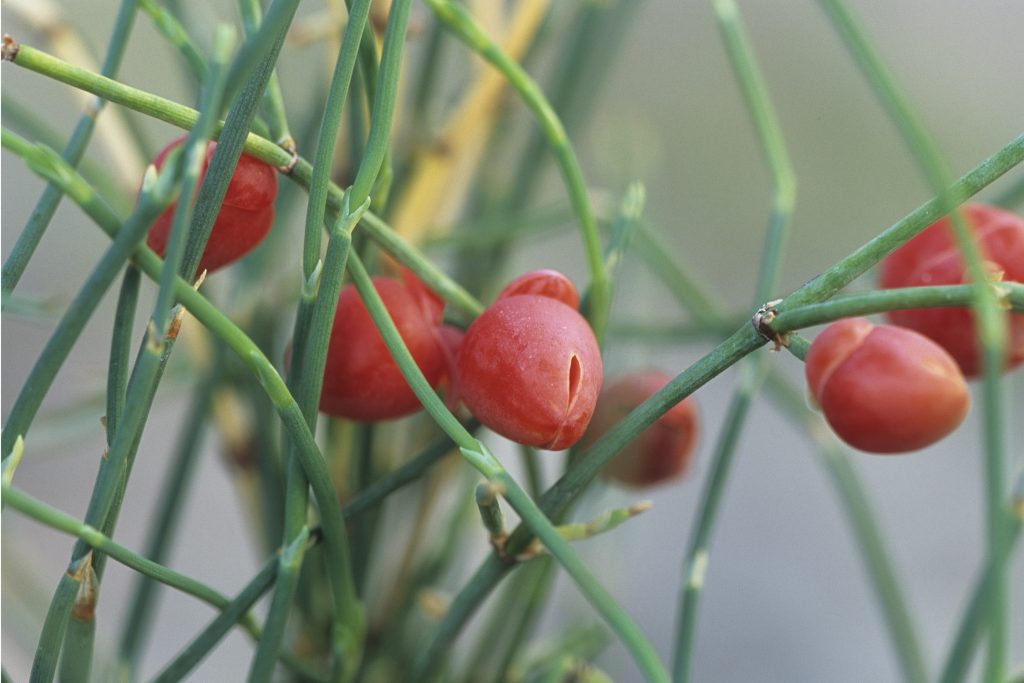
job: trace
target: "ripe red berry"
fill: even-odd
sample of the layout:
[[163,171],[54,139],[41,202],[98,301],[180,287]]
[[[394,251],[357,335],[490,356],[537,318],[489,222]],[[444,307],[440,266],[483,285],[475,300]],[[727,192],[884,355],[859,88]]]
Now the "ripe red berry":
[[[685,474],[691,461],[698,432],[698,418],[694,400],[690,396],[674,406],[638,435],[617,454],[602,470],[603,475],[617,482],[636,487],[645,487],[662,483]],[[657,370],[645,370],[623,375],[607,385],[601,391],[593,418],[580,445],[585,448],[593,444],[616,424],[670,381],[670,376]]]
[[[339,417],[365,421],[371,421],[396,418],[417,411],[421,405],[391,355],[354,286],[348,285],[341,290],[328,349],[320,406],[323,412]],[[438,333],[444,303],[419,282],[405,282],[386,277],[374,277],[372,281],[408,349],[431,386],[436,386],[447,370],[446,355]]]
[[[888,256],[880,265],[880,285],[884,288],[960,284],[966,282],[966,269],[953,237],[950,221],[948,217],[938,220]],[[993,272],[1002,272],[1005,281],[1024,282],[1024,219],[999,208],[977,204],[963,206],[964,216]],[[948,351],[959,364],[966,377],[977,377],[981,371],[981,360],[971,310],[967,308],[930,308],[892,311],[887,314],[889,322],[916,330],[932,339]],[[1009,334],[1007,357],[1007,368],[1024,362],[1024,314],[1008,312]]]
[[457,384],[460,395],[466,406],[482,423],[501,435],[523,444],[554,450],[567,449],[582,436],[594,410],[602,379],[602,362],[599,348],[591,328],[583,317],[560,299],[534,294],[513,294],[502,297],[476,319],[466,332],[457,361]]
[[863,318],[849,318],[832,323],[815,338],[806,355],[806,378],[811,395],[821,408],[828,423],[842,440],[860,450],[878,453],[899,453],[923,448],[943,438],[957,427],[966,415],[970,400],[965,381],[954,359],[935,342],[912,330],[892,325],[875,325]]
[[558,300],[575,309],[579,308],[579,294],[570,279],[558,271],[547,269],[542,269],[535,271],[529,272],[516,278],[506,285],[497,296],[499,300],[506,297],[524,294],[531,294],[544,296]]
[[[212,229],[209,240],[199,263],[198,270],[214,271],[242,257],[258,245],[270,230],[274,216],[274,201],[277,190],[277,174],[273,167],[246,154],[242,154],[226,191],[225,197]],[[175,206],[172,205],[156,220],[147,237],[147,245],[163,257],[169,235]],[[171,151],[180,146],[186,138],[182,137],[173,141],[161,150],[153,162],[157,169],[161,169]],[[204,176],[217,143],[210,141],[202,170]]]

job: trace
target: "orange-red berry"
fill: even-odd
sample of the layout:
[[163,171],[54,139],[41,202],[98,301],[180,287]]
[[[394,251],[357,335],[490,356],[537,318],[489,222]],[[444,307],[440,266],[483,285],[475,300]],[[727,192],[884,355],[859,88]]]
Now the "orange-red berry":
[[945,437],[961,423],[967,412],[970,400],[964,378],[954,359],[939,345],[915,331],[892,325],[875,325],[863,318],[851,318],[833,322],[814,339],[806,356],[806,377],[811,396],[821,408],[828,423],[841,439],[857,449],[878,453],[898,453],[921,449]]

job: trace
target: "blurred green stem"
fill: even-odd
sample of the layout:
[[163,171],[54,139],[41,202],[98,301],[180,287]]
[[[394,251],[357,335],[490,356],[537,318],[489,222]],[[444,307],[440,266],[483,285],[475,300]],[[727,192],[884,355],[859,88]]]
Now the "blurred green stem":
[[605,267],[599,233],[579,163],[560,119],[544,95],[539,85],[484,32],[463,6],[447,0],[426,0],[436,17],[469,47],[502,72],[535,116],[556,158],[580,225],[586,258],[590,271],[591,312],[590,321],[597,337],[602,338],[607,321],[611,291]]
[[[5,297],[13,291],[18,282],[56,211],[63,194],[57,184],[50,183],[34,208],[29,220],[16,242],[2,269],[2,291]],[[135,0],[122,0],[100,72],[103,77],[111,77],[115,75],[121,63],[136,14],[137,4]],[[62,156],[69,166],[74,167],[81,161],[96,124],[96,120],[106,103],[103,99],[97,98],[80,118]],[[4,60],[8,59],[5,46]]]

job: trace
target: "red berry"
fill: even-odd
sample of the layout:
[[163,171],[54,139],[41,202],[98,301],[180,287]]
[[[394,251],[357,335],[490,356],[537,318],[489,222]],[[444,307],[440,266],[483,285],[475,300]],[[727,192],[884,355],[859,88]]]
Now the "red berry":
[[[603,468],[602,473],[608,478],[627,485],[638,487],[652,486],[683,475],[689,468],[698,432],[698,416],[692,396],[674,406],[638,435]],[[593,418],[580,445],[585,448],[594,443],[616,424],[670,381],[670,376],[657,370],[646,370],[623,375],[607,385],[601,391]]]
[[[888,256],[880,265],[880,285],[884,288],[961,284],[967,281],[965,266],[954,240],[950,219],[946,217],[937,221]],[[967,308],[930,308],[892,311],[886,314],[889,322],[913,329],[931,338],[949,352],[959,364],[966,377],[977,377],[981,371],[981,360],[971,310]],[[979,204],[968,204],[963,207],[964,215],[992,271],[1002,271],[1005,281],[1024,282],[1024,219],[1001,209]],[[1007,313],[1010,331],[1007,354],[1007,368],[1024,363],[1024,313]]]
[[[214,271],[242,257],[258,245],[270,230],[274,216],[274,201],[277,190],[277,174],[273,167],[246,154],[242,154],[226,191],[225,197],[212,229],[209,240],[199,263],[198,270]],[[148,234],[147,245],[163,257],[169,235],[175,206],[172,205],[158,217]],[[169,153],[184,142],[184,136],[169,143],[157,156],[153,162],[157,169],[161,169]],[[217,143],[210,141],[202,171],[203,177]]]
[[575,309],[579,308],[579,295],[572,281],[562,273],[554,270],[544,269],[523,274],[506,285],[497,296],[497,300],[514,295],[529,294],[544,296],[555,299]]
[[864,318],[850,318],[832,323],[815,338],[807,353],[805,370],[810,393],[822,410],[828,423],[842,440],[860,450],[878,453],[899,453],[923,448],[943,438],[957,427],[966,415],[970,401],[965,381],[954,359],[941,347],[927,337],[903,327],[873,324]]
[[520,294],[502,297],[479,316],[466,332],[457,360],[457,382],[460,395],[466,406],[482,423],[501,435],[523,444],[554,450],[566,449],[581,437],[592,415],[601,385],[602,369],[600,350],[588,322],[574,309],[557,299],[534,294]]
[[[422,406],[405,380],[355,288],[349,284],[341,290],[328,349],[320,407],[323,412],[339,417],[365,421],[392,419],[414,412]],[[431,386],[436,386],[447,370],[446,356],[438,335],[443,304],[424,287],[385,277],[374,277],[372,281],[408,349]]]

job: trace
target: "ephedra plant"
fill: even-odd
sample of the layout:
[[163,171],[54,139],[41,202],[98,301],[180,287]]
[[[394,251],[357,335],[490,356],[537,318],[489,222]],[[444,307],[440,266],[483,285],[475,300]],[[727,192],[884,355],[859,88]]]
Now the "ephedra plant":
[[[888,635],[899,675],[905,681],[1011,680],[1011,564],[1021,521],[1020,445],[1013,443],[1007,387],[1024,352],[1024,220],[1011,212],[1024,196],[1020,181],[1003,181],[1002,210],[968,201],[1024,161],[1024,136],[1015,137],[958,179],[854,16],[837,0],[819,3],[903,138],[933,197],[824,269],[797,274],[803,286],[785,288],[782,267],[797,201],[795,169],[737,6],[732,0],[709,2],[773,183],[754,292],[726,307],[644,215],[646,194],[640,177],[611,202],[590,183],[575,135],[591,112],[618,49],[644,2],[358,0],[299,10],[299,0],[238,0],[237,23],[202,24],[211,11],[181,1],[122,0],[99,67],[64,58],[73,29],[38,6],[17,4],[18,15],[48,29],[49,46],[28,35],[4,36],[4,69],[94,95],[69,138],[53,130],[28,89],[4,87],[4,166],[24,165],[46,185],[23,227],[4,220],[3,313],[51,320],[18,281],[49,245],[59,204],[105,233],[104,251],[65,306],[19,387],[3,382],[10,401],[2,433],[4,519],[26,517],[69,537],[66,567],[32,573],[55,578],[30,627],[4,614],[4,630],[32,643],[26,671],[4,668],[4,680],[204,680],[203,661],[237,629],[248,637],[250,658],[233,662],[233,679],[325,681],[608,681],[600,655],[616,640],[629,660],[629,680],[691,681],[697,659],[702,595],[717,573],[708,553],[751,410],[761,401],[775,405],[818,446],[881,610],[873,628]],[[872,452],[901,453],[940,442],[969,414],[984,428],[971,453],[984,481],[984,552],[945,655],[928,651],[854,462]],[[89,495],[85,513],[72,516],[55,491],[20,485],[51,428],[42,406],[69,358],[86,352],[80,339],[87,324],[109,328],[103,403],[73,407],[102,419],[105,443],[93,480],[73,482]],[[648,587],[675,627],[668,638],[653,639],[584,548],[638,529],[645,501],[583,517],[580,497],[619,485],[700,489],[692,518],[672,520],[659,549],[622,562],[631,571],[662,560],[665,546],[685,556],[675,584]],[[205,425],[216,429],[261,563],[227,593],[176,569],[171,550],[190,504]],[[174,451],[160,495],[147,504],[143,547],[123,541],[117,523],[141,475],[155,468],[152,436],[167,390],[192,385],[179,433],[158,435]],[[187,103],[160,97],[161,84],[120,81],[121,61],[143,26],[166,45],[194,93]],[[612,300],[631,287],[629,261],[640,262],[688,313],[686,326],[634,329]],[[156,592],[185,594],[213,610],[157,667],[147,663],[146,648],[165,639]],[[655,338],[696,358],[693,363],[611,365],[608,358]],[[566,617],[547,635],[538,625],[563,572],[587,617]],[[329,69],[306,57],[304,102],[292,101],[283,74],[304,40],[330,52]],[[153,162],[126,186],[117,161],[98,162],[93,138]],[[104,610],[109,559],[132,571],[124,610]],[[530,241],[567,226],[578,232],[571,252],[530,252]],[[735,381],[727,408],[701,404],[702,386]],[[806,359],[808,387],[795,384],[773,366]],[[139,116],[181,128],[156,143]],[[556,203],[538,201],[550,165],[557,170]],[[35,554],[32,544],[6,545],[5,563]],[[118,281],[114,312],[106,322],[99,304]],[[98,132],[97,121],[116,114],[127,124]],[[694,465],[699,439],[711,443],[704,462]],[[213,557],[226,550],[214,544],[189,551]],[[885,312],[899,328],[863,318]],[[868,273],[884,260],[880,286]]]

